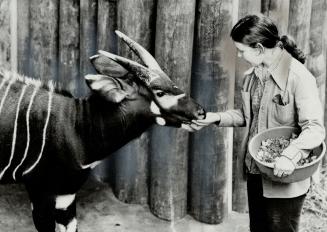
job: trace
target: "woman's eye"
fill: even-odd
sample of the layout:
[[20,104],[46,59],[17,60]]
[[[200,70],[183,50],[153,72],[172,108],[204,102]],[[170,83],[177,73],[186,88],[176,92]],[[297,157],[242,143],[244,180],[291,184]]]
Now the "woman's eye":
[[165,95],[165,92],[161,91],[159,92],[158,92],[155,94],[159,97],[161,97]]

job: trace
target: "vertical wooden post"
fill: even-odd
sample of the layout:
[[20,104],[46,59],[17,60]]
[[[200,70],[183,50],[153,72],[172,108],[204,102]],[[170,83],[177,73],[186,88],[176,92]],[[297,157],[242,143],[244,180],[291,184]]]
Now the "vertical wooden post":
[[4,1],[0,1],[0,32],[1,30],[0,37],[0,68],[4,68],[10,70],[11,66],[11,59],[10,55],[11,53],[11,41],[10,20],[10,1],[8,0],[2,0]]
[[[98,0],[97,25],[97,50],[101,50],[108,51],[112,53],[117,54],[118,49],[117,38],[114,32],[117,28],[117,1]],[[115,169],[114,160],[114,154],[105,159],[93,170],[93,174],[101,181],[113,182],[114,178]]]
[[[319,92],[319,95],[322,103],[323,111],[325,111],[325,102],[326,80],[326,57],[325,59],[326,50],[324,42],[323,32],[326,13],[325,14],[326,8],[326,0],[316,0],[312,1],[311,18],[310,24],[309,39],[310,37],[309,44],[309,54],[307,60],[307,66],[311,73],[315,76]],[[317,180],[320,178],[319,174],[316,174]]]
[[[113,190],[116,196],[122,201],[130,203],[139,203],[144,204],[148,202],[148,164],[149,142],[149,136],[147,131],[141,137],[131,142],[114,154],[114,158],[115,170],[113,182]],[[153,18],[155,13],[155,5],[153,0],[132,1],[124,0],[118,1],[117,10],[117,28],[121,31],[140,44],[146,49],[151,52],[151,46],[154,39],[154,22]],[[128,57],[133,60],[138,60],[136,56],[123,41],[119,41],[118,54],[124,57]]]
[[77,83],[78,83],[76,94],[77,97],[86,95],[89,91],[84,80],[84,76],[91,73],[96,73],[92,65],[89,60],[89,57],[96,54],[96,45],[97,39],[96,41],[97,29],[97,0],[80,0],[80,76]]
[[[200,0],[198,4],[196,32],[194,50],[192,84],[192,93],[198,102],[205,106],[206,110],[216,112],[225,110],[233,107],[233,103],[235,68],[235,49],[229,34],[233,23],[233,1]],[[194,218],[202,222],[213,224],[221,223],[227,214],[227,207],[228,193],[227,188],[228,172],[228,156],[233,145],[232,140],[228,134],[232,132],[230,128],[219,128],[215,126],[211,126],[203,129],[191,135],[190,150],[190,178],[189,182],[190,192],[189,197],[190,207],[190,211]]]
[[18,70],[17,47],[18,40],[17,31],[18,11],[17,0],[11,0],[10,3],[10,62],[11,70],[15,72],[19,71]]
[[309,38],[310,24],[311,14],[312,0],[303,1],[301,0],[290,0],[289,24],[288,28],[288,32],[294,39],[299,48],[307,55],[309,54]]
[[[325,78],[327,78],[327,0],[324,1],[324,6],[325,18],[323,26],[323,36],[324,50],[326,69],[326,74]],[[324,124],[326,128],[326,132],[327,130],[327,107],[325,106],[326,102],[327,91],[327,87],[325,84],[325,98],[323,102],[324,102],[325,109],[324,118]],[[327,171],[327,157],[325,156],[322,161],[322,165],[324,170]],[[327,137],[325,140],[325,143],[327,143]]]
[[115,1],[102,0],[98,0],[97,24],[97,47],[98,51],[99,49],[111,52],[115,54],[117,54],[117,37],[114,32],[117,28],[117,2]]
[[323,32],[324,28],[323,28],[326,14],[325,11],[325,0],[316,0],[312,2],[312,6],[309,36],[310,40],[309,41],[309,54],[307,60],[307,67],[316,78],[319,91],[320,98],[324,109],[325,107],[325,99],[326,77],[326,66],[325,51],[324,36]]
[[261,7],[261,12],[270,18],[274,20],[274,21],[277,26],[280,37],[281,36],[287,33],[288,24],[289,18],[289,7],[290,1],[288,0],[272,0],[274,1],[268,0],[262,0]]
[[[134,0],[130,1],[126,0],[122,0],[118,2],[117,15],[117,25],[118,29],[124,33],[128,34],[128,36],[139,42],[142,46],[152,53],[154,41],[155,31],[155,20],[156,6],[154,0]],[[122,40],[119,40],[118,53],[122,55],[127,56],[134,60],[138,57],[133,53],[130,50]]]
[[56,0],[43,1],[39,0],[30,0],[30,4],[29,8],[30,14],[30,22],[29,26],[30,30],[30,48],[29,52],[28,57],[30,61],[29,66],[30,75],[36,78],[43,80],[52,80],[57,81],[58,61],[58,15],[59,2]]
[[77,95],[76,91],[76,87],[81,85],[77,80],[84,81],[84,80],[79,78],[80,75],[79,70],[79,54],[80,56],[79,47],[80,43],[79,42],[79,0],[73,0],[69,1],[65,0],[60,0],[59,21],[59,53],[58,76],[58,80],[63,87],[68,91],[72,93]]
[[[241,150],[239,146],[244,136],[245,132],[243,128],[234,128],[234,129],[233,164],[233,210],[240,212],[246,212],[248,208],[247,204],[247,200],[246,183],[243,178],[243,164],[244,160],[240,159],[242,153],[246,151]],[[241,97],[241,90],[243,81],[244,73],[250,66],[243,60],[238,58],[236,62],[235,90],[234,107],[237,108],[241,108],[242,104]],[[256,14],[260,13],[261,5],[261,0],[243,0],[239,1],[238,16],[239,19],[249,14]]]
[[[188,134],[183,130],[178,130],[170,128],[156,127],[152,132],[151,148],[150,187],[150,208],[153,213],[162,219],[172,220],[186,216],[187,200],[187,170]],[[196,0],[185,1],[179,0],[159,0],[157,8],[156,38],[155,49],[156,58],[159,64],[175,83],[185,91],[189,93],[190,89],[192,54],[194,27],[195,8]]]
[[30,43],[30,32],[29,28],[30,22],[30,14],[29,10],[30,0],[17,0],[17,9],[19,17],[18,16],[17,23],[17,50],[18,68],[18,72],[24,74],[28,76],[30,76],[29,67],[30,55],[29,57]]

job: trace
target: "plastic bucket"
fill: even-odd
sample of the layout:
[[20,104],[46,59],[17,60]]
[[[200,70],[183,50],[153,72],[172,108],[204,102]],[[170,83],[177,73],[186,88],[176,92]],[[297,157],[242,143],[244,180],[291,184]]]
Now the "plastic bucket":
[[283,177],[278,177],[273,174],[274,164],[272,163],[266,163],[261,161],[257,158],[257,154],[260,147],[262,141],[271,138],[275,138],[283,136],[289,139],[293,133],[299,134],[300,132],[299,128],[284,126],[286,127],[277,127],[266,130],[254,136],[250,141],[248,145],[249,152],[255,161],[262,175],[267,178],[273,181],[284,183],[288,183],[297,182],[308,178],[312,176],[319,166],[320,162],[324,155],[326,150],[326,146],[324,142],[319,146],[314,149],[313,148],[313,152],[318,158],[310,163],[306,164],[302,166],[298,166],[291,175]]

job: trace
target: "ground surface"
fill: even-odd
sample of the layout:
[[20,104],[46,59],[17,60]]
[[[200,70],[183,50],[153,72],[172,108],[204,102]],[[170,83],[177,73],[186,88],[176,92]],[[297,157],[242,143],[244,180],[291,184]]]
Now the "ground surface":
[[[233,212],[221,225],[208,225],[194,220],[191,216],[187,216],[181,220],[171,223],[160,219],[151,214],[147,206],[126,204],[117,200],[112,193],[111,189],[108,185],[90,182],[82,188],[78,196],[78,208],[79,232],[176,232],[248,232],[248,214],[240,214]],[[23,186],[19,185],[0,185],[0,232],[35,232],[31,217],[30,206],[27,195]],[[300,232],[327,232],[326,225],[321,219],[317,219],[315,215],[306,212],[302,217],[302,224]]]
[[[126,204],[119,201],[115,198],[109,186],[102,184],[91,184],[87,184],[80,192],[77,197],[79,202],[78,207],[79,232],[173,232],[215,232],[219,231],[226,232],[247,232],[248,216],[245,214],[232,213],[221,225],[208,225],[195,221],[192,217],[188,216],[174,223],[171,223],[160,219],[151,214],[147,206]],[[0,185],[0,232],[35,232],[31,217],[30,206],[27,195],[23,186],[17,185]]]

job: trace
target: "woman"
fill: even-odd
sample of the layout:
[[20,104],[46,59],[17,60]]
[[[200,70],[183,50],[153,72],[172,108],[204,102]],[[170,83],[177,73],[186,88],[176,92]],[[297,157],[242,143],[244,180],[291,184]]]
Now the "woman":
[[243,146],[245,151],[244,158],[247,176],[247,189],[251,232],[289,232],[298,231],[299,220],[304,199],[310,185],[310,178],[299,182],[288,184],[282,184],[268,180],[262,177],[254,161],[247,150],[247,143],[254,135],[266,129],[281,126],[297,126],[301,128],[302,133],[283,152],[281,157],[275,161],[274,175],[281,177],[289,175],[294,171],[296,162],[307,156],[310,150],[318,146],[324,141],[325,131],[323,124],[323,114],[315,79],[309,71],[304,66],[305,57],[292,40],[287,36],[280,37],[276,26],[269,18],[259,15],[250,15],[241,19],[232,29],[231,36],[238,51],[238,56],[250,63],[253,67],[245,73],[242,92],[243,108],[238,110],[229,110],[225,112],[208,112],[205,120],[199,120],[188,126],[183,127],[193,132],[214,123],[220,126],[245,126],[247,130],[247,135],[243,142]]

